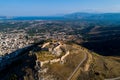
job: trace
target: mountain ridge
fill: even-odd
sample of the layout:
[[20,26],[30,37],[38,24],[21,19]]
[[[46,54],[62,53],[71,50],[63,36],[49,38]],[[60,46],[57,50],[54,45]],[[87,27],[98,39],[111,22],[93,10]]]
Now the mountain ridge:
[[12,16],[14,17],[10,16],[12,17],[6,16],[0,16],[0,19],[3,20],[73,20],[71,19],[75,20],[73,19],[80,20],[120,20],[120,13],[94,13],[80,12],[77,12],[68,14],[62,15],[55,16],[57,15],[53,16]]

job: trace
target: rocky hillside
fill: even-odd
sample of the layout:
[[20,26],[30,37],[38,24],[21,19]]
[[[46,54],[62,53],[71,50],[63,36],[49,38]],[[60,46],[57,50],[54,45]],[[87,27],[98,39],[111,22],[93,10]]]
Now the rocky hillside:
[[[80,45],[78,45],[74,43],[68,42],[63,42],[54,41],[50,42],[46,42],[33,48],[31,51],[27,52],[28,53],[21,56],[23,57],[13,63],[6,69],[0,72],[0,79],[3,80],[20,80],[18,79],[25,80],[43,80],[41,79],[48,80],[102,80],[106,79],[119,78],[120,76],[120,58],[118,57],[110,57],[98,55],[98,54],[91,51]],[[5,75],[7,76],[4,76]]]
[[[52,80],[83,80],[102,80],[107,79],[118,78],[120,75],[120,58],[116,57],[110,57],[98,55],[98,54],[93,52],[89,50],[88,49],[76,44],[72,43],[64,43],[61,45],[66,45],[67,46],[62,48],[66,51],[63,52],[69,51],[69,54],[65,57],[63,61],[62,60],[62,55],[58,61],[57,58],[55,62],[51,62],[52,60],[52,59],[48,61],[49,62],[44,65],[45,66],[39,67],[38,72],[38,77],[39,79]],[[46,46],[46,47],[50,48],[51,44],[52,45],[54,44],[47,43],[46,43],[44,47]],[[58,45],[52,49],[54,53],[54,49],[56,49],[60,44]],[[60,46],[58,50],[55,50],[59,52],[60,48]],[[49,54],[53,54],[52,51],[51,53],[47,53]],[[64,53],[64,55],[68,53]],[[53,43],[55,44],[57,43]],[[54,58],[56,58],[55,56]]]

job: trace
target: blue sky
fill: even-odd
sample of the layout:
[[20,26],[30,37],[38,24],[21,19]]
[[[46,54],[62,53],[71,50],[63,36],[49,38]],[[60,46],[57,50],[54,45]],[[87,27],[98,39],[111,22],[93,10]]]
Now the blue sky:
[[42,16],[55,15],[71,13],[76,12],[100,12],[98,13],[107,12],[120,12],[120,0],[0,0],[0,15],[11,16]]

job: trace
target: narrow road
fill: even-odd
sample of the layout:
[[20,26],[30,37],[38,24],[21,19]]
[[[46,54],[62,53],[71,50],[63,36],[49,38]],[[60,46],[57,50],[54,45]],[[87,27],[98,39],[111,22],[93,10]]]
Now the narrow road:
[[68,79],[69,80],[71,80],[74,75],[78,70],[79,68],[87,58],[87,53],[85,53],[84,58],[79,64],[71,75]]
[[120,77],[116,77],[116,78],[104,79],[105,80],[120,80]]

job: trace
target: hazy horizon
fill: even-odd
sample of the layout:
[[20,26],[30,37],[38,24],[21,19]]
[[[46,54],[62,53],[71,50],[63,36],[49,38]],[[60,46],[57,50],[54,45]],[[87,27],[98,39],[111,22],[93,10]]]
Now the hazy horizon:
[[49,16],[62,15],[76,12],[80,12],[97,13],[120,13],[120,0],[0,0],[0,15],[3,16]]

